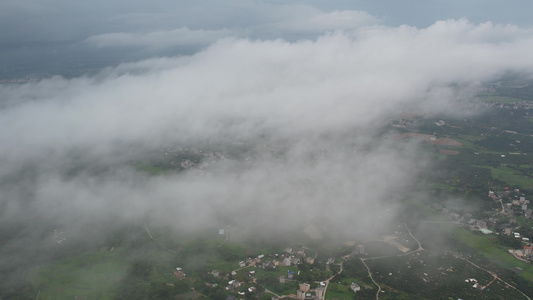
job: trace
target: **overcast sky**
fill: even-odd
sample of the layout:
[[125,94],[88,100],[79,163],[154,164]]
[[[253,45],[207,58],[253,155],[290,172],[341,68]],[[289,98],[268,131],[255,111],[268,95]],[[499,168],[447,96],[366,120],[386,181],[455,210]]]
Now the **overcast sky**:
[[451,1],[417,0],[399,1],[391,0],[369,1],[345,0],[323,1],[265,1],[235,0],[222,2],[202,0],[195,1],[169,0],[153,1],[141,0],[131,1],[119,0],[115,1],[5,0],[0,2],[0,79],[15,75],[26,75],[39,72],[68,75],[67,69],[100,68],[105,65],[148,58],[152,56],[169,56],[194,53],[221,38],[230,36],[239,38],[268,39],[282,38],[288,40],[313,39],[327,32],[339,30],[351,30],[365,26],[378,25],[395,27],[403,25],[425,28],[440,20],[465,19],[474,24],[489,22],[502,25],[512,24],[524,27],[533,25],[529,13],[533,8],[531,1],[519,0],[513,2],[494,0]]
[[[95,35],[114,33],[124,33],[169,31],[185,27],[197,30],[219,30],[225,28],[232,30],[243,30],[250,34],[258,27],[266,27],[282,22],[310,22],[314,17],[336,11],[355,12],[365,12],[377,18],[381,24],[391,26],[408,25],[420,27],[426,27],[439,20],[466,18],[475,23],[489,22],[525,26],[533,25],[529,13],[533,8],[531,1],[523,0],[512,1],[488,0],[451,1],[419,0],[396,1],[392,0],[366,1],[337,0],[329,1],[262,1],[234,0],[221,2],[204,0],[194,1],[169,0],[153,1],[140,0],[132,1],[119,0],[115,1],[19,0],[5,0],[0,3],[0,40],[5,44],[24,42],[63,41],[80,41]],[[307,31],[328,29],[327,19],[322,19],[322,28],[317,28],[319,24],[301,29]],[[328,24],[341,28],[348,25],[347,19],[338,18]],[[314,18],[315,23],[320,19]]]
[[[430,116],[466,114],[456,101],[469,101],[475,89],[512,71],[530,77],[533,71],[533,33],[530,1],[364,1],[184,1],[0,1],[0,46],[3,79],[18,78],[34,71],[49,73],[45,79],[17,84],[0,84],[0,222],[28,222],[25,241],[13,240],[8,246],[16,256],[24,245],[34,249],[53,237],[39,225],[45,223],[86,235],[93,234],[106,224],[144,220],[179,230],[223,226],[230,220],[253,235],[258,228],[264,231],[327,225],[345,238],[355,238],[362,228],[371,234],[377,223],[385,227],[395,220],[397,197],[402,197],[431,164],[414,143],[400,144],[383,130],[389,121],[408,111]],[[181,147],[218,149],[222,154],[187,171],[154,176],[135,168],[137,161],[151,162],[152,155]],[[1,257],[0,266],[14,260],[9,256]],[[239,148],[243,157],[230,157]],[[66,70],[77,69],[76,77]]]

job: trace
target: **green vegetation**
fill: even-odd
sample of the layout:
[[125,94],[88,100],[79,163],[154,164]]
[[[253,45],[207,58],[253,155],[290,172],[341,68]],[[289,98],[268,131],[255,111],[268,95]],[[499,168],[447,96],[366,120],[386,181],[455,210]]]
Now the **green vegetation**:
[[123,258],[124,254],[121,250],[111,251],[107,249],[84,254],[55,262],[49,266],[41,267],[32,281],[40,289],[39,299],[63,299],[79,297],[85,297],[89,299],[113,299],[116,291],[117,283],[121,281],[126,274],[128,265]]
[[506,248],[502,247],[497,241],[497,239],[492,239],[488,236],[477,234],[463,228],[457,228],[454,233],[457,240],[481,254],[488,259],[503,268],[510,269],[518,267],[522,269],[520,276],[528,280],[533,280],[533,264],[523,262],[517,259],[508,252]]
[[529,175],[531,171],[531,167],[523,168],[524,173],[520,168],[515,168],[503,166],[495,167],[485,166],[481,166],[488,169],[489,169],[493,177],[499,180],[507,183],[508,185],[521,187],[525,189],[533,189],[533,178]]
[[349,285],[348,286],[344,284],[330,283],[326,294],[326,299],[354,299],[355,297],[354,291],[350,290]]

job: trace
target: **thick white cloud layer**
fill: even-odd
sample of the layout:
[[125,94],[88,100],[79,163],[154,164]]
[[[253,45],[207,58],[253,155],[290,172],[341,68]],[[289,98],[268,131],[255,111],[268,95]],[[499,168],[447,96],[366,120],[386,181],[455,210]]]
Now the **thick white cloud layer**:
[[[289,42],[281,39],[257,40],[237,37],[220,39],[202,51],[190,56],[155,58],[107,69],[95,76],[66,79],[57,77],[20,85],[1,85],[0,92],[4,105],[0,113],[0,176],[5,179],[33,170],[32,192],[28,194],[15,187],[4,187],[2,218],[10,218],[23,213],[84,230],[86,224],[114,219],[129,221],[143,219],[181,229],[223,224],[229,219],[243,226],[277,230],[319,224],[342,228],[342,234],[354,234],[356,228],[374,228],[376,222],[387,224],[395,215],[394,197],[409,188],[426,162],[412,145],[398,145],[378,133],[388,121],[406,111],[416,111],[428,114],[455,113],[455,101],[467,94],[456,87],[472,88],[510,71],[530,74],[533,69],[533,33],[531,29],[485,23],[477,25],[464,20],[441,21],[422,29],[408,26],[392,27],[372,24],[373,18],[353,12],[335,12],[317,17],[315,28],[307,23],[292,24],[294,30],[343,27],[318,38]],[[142,158],[146,151],[169,145],[188,147],[199,145],[224,145],[228,149],[243,144],[255,148],[248,160],[219,159],[203,170],[158,176],[149,176],[134,169],[133,162]],[[93,42],[156,47],[170,45],[163,35],[199,34],[197,31],[147,32],[138,37],[126,33],[124,39],[111,41],[108,36],[93,37]],[[194,42],[206,42],[219,38],[217,30],[212,36],[188,38]],[[64,172],[80,161],[84,171],[68,175]],[[365,26],[344,26],[349,21],[363,17]],[[102,174],[92,170],[93,166],[114,166]]]
[[[200,53],[185,57],[152,59],[107,70],[98,76],[67,79],[57,77],[19,86],[2,86],[1,95],[12,104],[2,110],[0,124],[2,139],[11,141],[0,146],[3,151],[10,149],[36,149],[80,145],[88,146],[118,140],[186,139],[191,138],[208,139],[227,132],[234,136],[253,136],[264,130],[273,130],[278,134],[296,135],[302,133],[353,127],[364,127],[391,116],[403,108],[420,107],[440,111],[453,97],[449,84],[456,83],[475,85],[510,71],[530,72],[533,66],[533,32],[528,29],[488,24],[474,25],[464,20],[450,20],[422,29],[404,26],[395,28],[377,26],[326,35],[314,40],[287,42],[280,40],[257,41],[234,38],[221,40]],[[228,120],[233,122],[231,128],[219,126]]]

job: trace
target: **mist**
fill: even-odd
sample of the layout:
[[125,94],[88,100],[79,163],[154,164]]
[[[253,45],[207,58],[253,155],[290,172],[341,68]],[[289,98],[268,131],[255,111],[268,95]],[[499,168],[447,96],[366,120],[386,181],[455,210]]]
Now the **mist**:
[[[313,226],[322,234],[347,239],[369,236],[394,223],[400,209],[398,200],[410,196],[420,175],[433,164],[416,142],[399,142],[387,125],[403,113],[458,116],[479,113],[465,110],[461,104],[469,101],[478,87],[511,71],[531,76],[533,69],[533,29],[489,23],[474,24],[466,19],[443,20],[421,28],[407,25],[389,26],[367,12],[306,10],[305,16],[294,17],[288,9],[290,17],[243,28],[227,27],[192,29],[180,24],[138,32],[114,30],[91,32],[80,39],[85,46],[100,48],[128,47],[149,51],[184,46],[196,47],[192,54],[152,57],[102,69],[95,73],[71,78],[56,76],[21,84],[0,84],[0,219],[6,228],[19,228],[17,236],[9,236],[0,264],[18,270],[15,262],[33,254],[27,248],[41,248],[43,255],[54,255],[55,248],[49,246],[55,228],[68,229],[72,236],[82,237],[87,244],[98,243],[112,230],[126,224],[146,224],[191,233],[230,226],[238,229],[242,237],[258,235],[269,236]],[[153,165],[164,166],[164,172],[149,172]]]
[[[510,26],[486,24],[474,25],[465,20],[438,21],[428,28],[372,26],[324,35],[314,40],[296,41],[223,38],[195,55],[150,59],[103,70],[96,75],[69,79],[56,77],[19,85],[2,85],[0,93],[4,101],[0,122],[2,178],[10,178],[31,169],[32,183],[22,197],[16,192],[4,193],[2,216],[12,218],[23,211],[66,225],[72,220],[91,222],[100,218],[131,219],[155,214],[160,223],[206,225],[220,215],[234,215],[245,224],[248,219],[268,230],[268,224],[284,227],[284,219],[292,226],[303,225],[327,207],[331,210],[328,217],[339,222],[338,227],[364,226],[365,220],[353,216],[372,206],[377,211],[394,210],[394,204],[387,201],[389,192],[408,188],[425,162],[415,145],[395,145],[384,131],[388,122],[406,112],[426,114],[464,113],[458,102],[467,100],[470,90],[511,70],[523,72],[531,71],[531,30]],[[153,177],[135,168],[134,162],[149,161],[150,154],[164,148],[223,149],[201,173],[196,167]],[[228,158],[227,151],[245,144],[244,156]],[[290,208],[297,208],[301,213],[295,215]],[[19,203],[31,203],[22,209]]]

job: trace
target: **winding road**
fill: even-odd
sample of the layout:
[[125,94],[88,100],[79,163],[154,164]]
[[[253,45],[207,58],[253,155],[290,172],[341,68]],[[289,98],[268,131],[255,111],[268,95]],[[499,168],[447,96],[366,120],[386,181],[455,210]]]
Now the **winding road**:
[[424,251],[425,250],[422,246],[419,240],[416,239],[410,230],[406,223],[404,223],[404,225],[407,231],[412,238],[417,242],[418,246],[419,247],[415,250],[410,251],[402,254],[387,256],[383,256],[367,258],[360,258],[361,261],[366,268],[368,272],[369,277],[378,288],[378,290],[376,294],[376,300],[378,300],[381,292],[381,287],[376,281],[373,277],[370,269],[366,263],[364,262],[367,260],[372,260],[391,257],[397,257],[406,256],[420,251]]

